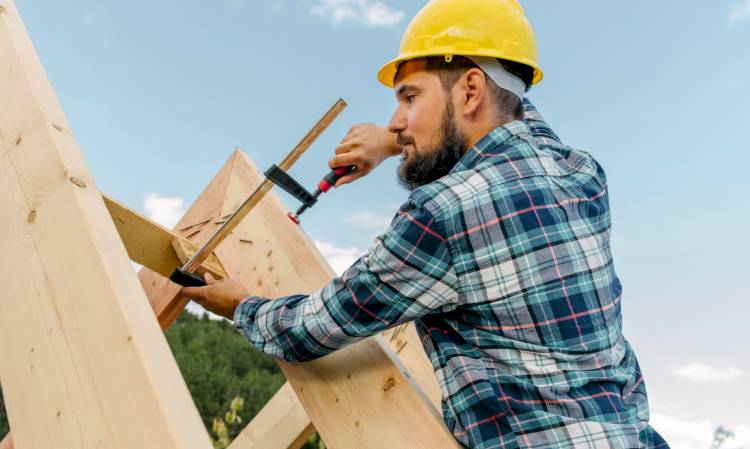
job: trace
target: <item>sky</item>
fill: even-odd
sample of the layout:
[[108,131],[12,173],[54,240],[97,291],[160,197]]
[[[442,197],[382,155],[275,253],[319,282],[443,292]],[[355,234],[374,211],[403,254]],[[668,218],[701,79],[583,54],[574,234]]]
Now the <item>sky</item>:
[[[714,427],[721,425],[736,432],[723,448],[750,447],[750,260],[750,206],[750,145],[747,138],[750,85],[750,0],[682,0],[607,2],[588,0],[565,2],[521,1],[535,30],[545,79],[528,95],[567,144],[593,153],[608,173],[613,221],[612,251],[623,286],[624,330],[641,363],[650,397],[653,425],[678,449],[708,448]],[[402,32],[424,0],[234,0],[194,1],[17,0],[17,5],[100,190],[167,225],[174,224],[237,146],[241,148],[263,169],[280,160],[339,96],[350,106],[290,172],[305,185],[312,187],[327,170],[326,162],[351,125],[361,123],[387,124],[395,105],[393,92],[377,83],[376,71],[397,53]],[[375,236],[383,231],[407,193],[396,184],[394,158],[357,183],[333,191],[304,216],[304,228],[338,272],[366,251]],[[295,201],[281,194],[290,209],[296,209]]]

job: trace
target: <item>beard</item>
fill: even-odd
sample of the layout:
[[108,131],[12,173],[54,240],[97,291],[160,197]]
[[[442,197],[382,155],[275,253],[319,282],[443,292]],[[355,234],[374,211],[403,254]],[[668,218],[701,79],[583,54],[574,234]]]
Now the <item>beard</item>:
[[405,152],[398,169],[398,181],[407,191],[412,191],[419,187],[433,182],[448,174],[462,157],[467,149],[467,140],[457,127],[454,118],[453,104],[448,100],[444,111],[438,141],[420,151],[411,137],[405,137],[399,133],[397,143],[401,145],[412,144],[412,154],[408,159]]

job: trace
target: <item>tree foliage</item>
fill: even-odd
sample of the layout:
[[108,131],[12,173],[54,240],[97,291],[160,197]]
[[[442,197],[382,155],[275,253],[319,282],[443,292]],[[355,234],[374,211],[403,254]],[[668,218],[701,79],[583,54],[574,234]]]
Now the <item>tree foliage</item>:
[[[244,400],[244,406],[237,413],[243,423],[248,423],[283,384],[285,380],[273,358],[259,352],[244,340],[229,322],[208,320],[207,316],[199,318],[184,311],[167,331],[166,335],[181,371],[205,425],[208,430],[212,430],[214,418],[223,417],[230,407],[232,399],[238,396]],[[230,428],[229,436],[233,439],[242,427],[235,426]]]
[[0,441],[9,430],[9,428],[6,411],[4,405],[2,390],[0,388]]

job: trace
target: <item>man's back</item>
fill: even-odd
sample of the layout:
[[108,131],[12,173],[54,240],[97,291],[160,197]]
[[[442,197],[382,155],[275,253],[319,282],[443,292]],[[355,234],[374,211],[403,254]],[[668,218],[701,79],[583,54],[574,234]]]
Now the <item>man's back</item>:
[[443,411],[449,428],[460,442],[473,447],[577,447],[667,447],[661,438],[648,426],[648,404],[643,380],[633,351],[621,333],[621,285],[615,273],[609,246],[610,220],[606,180],[601,167],[588,154],[565,147],[527,101],[526,122],[516,121],[496,129],[467,152],[449,175],[414,191],[410,198],[435,217],[429,228],[439,235],[447,247],[455,273],[456,304],[420,318],[417,325],[443,391]]

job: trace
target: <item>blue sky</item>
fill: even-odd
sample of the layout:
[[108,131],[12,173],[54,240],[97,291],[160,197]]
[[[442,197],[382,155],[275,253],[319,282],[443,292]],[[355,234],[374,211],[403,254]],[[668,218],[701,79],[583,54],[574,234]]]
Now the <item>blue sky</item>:
[[[737,439],[724,447],[750,446],[750,333],[747,322],[750,311],[748,208],[750,152],[746,130],[750,108],[750,0],[605,2],[585,0],[575,2],[523,1],[538,36],[541,63],[547,78],[529,95],[566,143],[592,152],[606,168],[610,183],[615,264],[624,285],[625,332],[636,349],[650,393],[655,426],[669,436],[674,448],[707,448],[713,426],[719,424],[736,429]],[[375,71],[396,53],[403,28],[425,1],[365,0],[318,0],[112,1],[72,0],[65,2],[18,0],[17,5],[100,188],[110,195],[168,224],[192,202],[236,146],[243,148],[263,169],[280,159],[339,96],[351,105],[292,171],[297,178],[310,187],[326,172],[326,161],[351,124],[364,122],[387,123],[395,104],[392,92],[376,83]],[[305,216],[304,228],[338,268],[366,250],[375,235],[382,230],[406,194],[395,182],[396,159],[360,182],[335,191]]]

